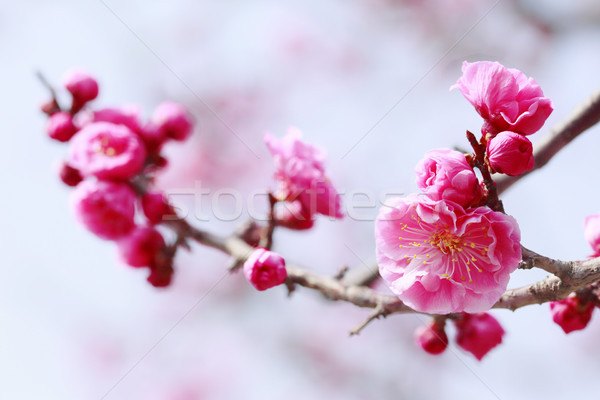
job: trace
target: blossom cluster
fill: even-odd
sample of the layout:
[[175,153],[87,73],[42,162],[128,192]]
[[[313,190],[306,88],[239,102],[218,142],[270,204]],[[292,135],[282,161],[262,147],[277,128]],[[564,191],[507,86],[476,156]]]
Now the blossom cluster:
[[[516,219],[505,214],[497,195],[492,177],[493,172],[514,175],[522,174],[534,167],[532,143],[525,137],[541,128],[552,109],[552,102],[544,96],[538,84],[519,71],[507,68],[495,62],[463,63],[463,74],[452,88],[458,88],[484,119],[481,137],[478,141],[472,133],[466,133],[475,153],[466,154],[450,149],[429,150],[415,168],[417,186],[422,193],[393,199],[380,210],[375,226],[376,250],[380,274],[394,294],[407,305],[419,312],[438,314],[463,313],[478,313],[458,320],[457,326],[470,326],[466,321],[479,321],[482,317],[475,316],[491,308],[506,290],[510,274],[517,268],[521,257],[520,232]],[[470,342],[459,328],[458,345]],[[480,359],[486,352],[471,351]],[[481,173],[481,181],[473,169],[478,168]],[[438,329],[433,336],[443,338]]]
[[136,106],[95,109],[89,103],[98,96],[99,86],[95,78],[83,71],[70,71],[64,78],[63,86],[71,94],[71,106],[62,110],[55,98],[41,108],[50,116],[45,129],[49,137],[58,141],[69,143],[68,157],[61,167],[60,176],[64,183],[75,188],[71,197],[71,204],[77,220],[98,237],[116,242],[122,261],[133,267],[144,267],[149,269],[148,281],[157,288],[169,285],[173,274],[172,261],[172,252],[156,225],[173,212],[164,193],[151,188],[155,173],[167,165],[167,160],[161,154],[162,146],[170,140],[184,141],[192,132],[192,120],[185,108],[177,103],[165,102],[156,107],[148,121],[143,121],[140,108]]

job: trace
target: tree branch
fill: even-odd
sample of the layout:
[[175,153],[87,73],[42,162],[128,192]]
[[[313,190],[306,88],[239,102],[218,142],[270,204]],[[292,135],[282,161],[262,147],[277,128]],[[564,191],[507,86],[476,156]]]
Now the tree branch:
[[552,157],[584,131],[588,129],[600,121],[600,90],[597,91],[584,102],[578,106],[568,118],[556,126],[536,144],[534,152],[535,164],[533,169],[523,174],[516,176],[511,176],[503,175],[496,179],[498,192],[501,193],[510,187],[520,179],[526,176],[530,173],[546,165]]

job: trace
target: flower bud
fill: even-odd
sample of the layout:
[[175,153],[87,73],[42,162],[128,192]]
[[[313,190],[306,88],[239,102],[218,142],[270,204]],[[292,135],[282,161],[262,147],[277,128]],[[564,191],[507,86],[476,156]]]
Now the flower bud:
[[457,332],[456,340],[458,345],[465,350],[473,354],[479,361],[493,348],[502,342],[502,338],[505,332],[496,319],[487,313],[468,314],[463,313],[460,319],[455,321]]
[[488,142],[487,147],[488,158],[491,166],[494,171],[512,176],[519,175],[532,169],[535,163],[533,155],[533,148],[531,143],[525,136],[509,131],[504,131],[495,136]]
[[73,187],[78,185],[83,179],[83,178],[78,170],[72,167],[68,163],[63,163],[60,169],[59,174],[61,180],[67,185]]
[[586,217],[584,221],[584,234],[585,238],[589,244],[592,248],[596,257],[600,250],[600,213],[595,215],[591,215]]
[[297,201],[283,203],[280,207],[275,208],[274,213],[274,220],[276,225],[295,230],[304,230],[312,228],[314,224],[310,211],[305,209],[300,201],[296,200]]
[[116,240],[128,234],[134,228],[134,219],[136,194],[129,186],[123,183],[103,181],[86,180],[78,185],[73,192],[71,198],[71,203],[75,213],[75,217],[89,230],[101,238],[111,240]]
[[284,283],[287,276],[284,259],[278,254],[262,248],[257,248],[244,263],[243,270],[247,279],[257,290],[262,291]]
[[117,243],[120,255],[123,261],[127,264],[134,267],[139,267],[150,266],[156,258],[157,254],[165,248],[165,242],[161,234],[155,229],[151,227],[136,227],[126,236],[120,239]]
[[46,131],[49,136],[53,139],[57,140],[61,142],[67,142],[77,133],[78,129],[73,122],[73,119],[70,113],[60,111],[53,114],[49,117],[46,127]]
[[553,320],[557,324],[563,329],[566,334],[576,330],[581,330],[585,328],[590,321],[594,307],[593,302],[585,302],[576,296],[572,295],[559,301],[550,302],[550,308]]
[[428,325],[420,326],[415,332],[415,339],[418,345],[429,354],[441,354],[447,347],[449,341],[444,329],[444,324],[434,321]]
[[192,130],[192,122],[185,108],[180,104],[173,102],[163,102],[155,109],[151,117],[151,123],[158,127],[166,136],[178,141],[183,141],[188,137]]
[[150,223],[155,224],[161,223],[165,218],[165,216],[174,215],[174,213],[167,200],[163,192],[149,192],[144,194],[141,200],[142,204],[142,208],[145,215]]
[[97,80],[85,72],[77,70],[68,71],[63,80],[63,83],[67,90],[72,94],[74,102],[81,105],[91,100],[95,99],[98,95],[99,90]]

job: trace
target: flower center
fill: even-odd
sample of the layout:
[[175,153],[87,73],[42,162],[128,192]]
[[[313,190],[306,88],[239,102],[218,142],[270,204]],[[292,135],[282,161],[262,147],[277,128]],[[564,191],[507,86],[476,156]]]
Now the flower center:
[[462,252],[463,243],[462,238],[456,236],[452,234],[447,230],[443,230],[434,233],[430,235],[429,240],[430,243],[436,247],[437,245],[444,254],[453,254],[458,251],[458,252]]

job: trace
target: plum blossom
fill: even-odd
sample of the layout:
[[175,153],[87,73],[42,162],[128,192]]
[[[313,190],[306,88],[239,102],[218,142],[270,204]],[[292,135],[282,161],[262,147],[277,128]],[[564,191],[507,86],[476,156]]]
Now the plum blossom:
[[433,354],[441,354],[447,347],[449,341],[444,329],[444,324],[437,324],[435,321],[429,324],[421,326],[415,331],[415,340],[422,349],[428,353]]
[[71,196],[71,203],[76,219],[80,222],[89,230],[101,238],[111,240],[116,240],[130,233],[134,226],[134,219],[136,194],[127,184],[108,181],[85,180],[76,187]]
[[419,189],[430,198],[434,200],[446,200],[453,201],[464,207],[466,207],[480,200],[482,196],[482,191],[477,178],[473,170],[468,163],[464,155],[460,152],[448,149],[441,148],[427,151],[424,157],[416,166],[415,171],[417,178],[416,182]]
[[593,257],[596,257],[600,255],[600,214],[586,216],[584,223],[584,234],[585,238],[594,251]]
[[535,163],[532,143],[524,136],[514,132],[504,131],[490,139],[487,144],[487,152],[490,165],[495,172],[502,173],[512,176],[519,175],[530,170],[534,167]]
[[157,191],[152,191],[144,194],[141,199],[143,213],[151,224],[157,224],[163,221],[168,216],[174,216],[174,212],[168,202],[168,200],[163,192]]
[[74,124],[73,119],[70,113],[60,111],[53,114],[49,119],[46,126],[46,131],[49,137],[53,139],[57,140],[61,142],[67,142],[77,133],[78,129],[76,125]]
[[567,334],[573,331],[585,329],[591,319],[594,308],[593,302],[584,301],[575,295],[572,295],[559,301],[550,302],[550,308],[553,320],[557,324],[561,327],[566,334]]
[[141,108],[136,105],[126,105],[118,108],[106,108],[94,111],[92,117],[92,122],[107,122],[118,125],[124,125],[132,131],[139,134],[142,129]]
[[76,168],[85,176],[93,175],[101,179],[128,179],[139,173],[144,165],[146,154],[146,150],[140,138],[126,126],[103,122],[97,122],[86,125],[72,140],[70,146],[69,163]]
[[493,348],[502,343],[502,339],[505,332],[497,320],[488,313],[479,313],[475,314],[462,314],[460,318],[454,321],[457,329],[456,341],[459,346],[465,350],[472,353],[479,361]]
[[165,246],[165,242],[161,234],[155,228],[142,226],[136,227],[126,236],[118,240],[117,244],[121,258],[127,264],[134,267],[143,267],[152,265],[159,252],[163,250]]
[[507,287],[509,276],[517,267],[521,258],[520,233],[516,219],[483,206],[465,210],[459,204],[444,200],[436,201],[414,194],[407,197],[392,199],[389,205],[381,208],[375,224],[376,253],[381,275],[389,287],[405,304],[420,312],[444,314],[459,312],[478,312],[488,310],[500,297]]
[[99,88],[96,79],[86,72],[79,70],[70,70],[65,75],[63,79],[63,84],[73,97],[74,103],[83,104],[94,99],[98,96]]
[[298,129],[289,128],[285,137],[278,139],[267,133],[264,137],[265,144],[273,156],[275,167],[275,178],[279,184],[277,196],[286,201],[300,201],[308,216],[317,213],[337,218],[342,218],[340,197],[337,191],[325,173],[325,157],[324,152],[312,145],[302,141],[302,134]]
[[151,124],[155,126],[162,135],[177,141],[183,141],[188,137],[192,130],[192,121],[186,109],[180,104],[168,101],[162,103],[154,110],[150,119]]
[[507,130],[525,135],[533,134],[541,128],[553,110],[552,101],[543,95],[541,88],[533,78],[529,78],[519,70],[507,68],[497,62],[490,62],[486,61],[471,63],[465,61],[462,66],[463,74],[451,89],[457,88],[485,120],[482,132],[494,134]]
[[262,248],[257,248],[245,262],[243,268],[244,274],[247,279],[257,290],[262,291],[284,283],[287,276],[284,259],[278,254]]

